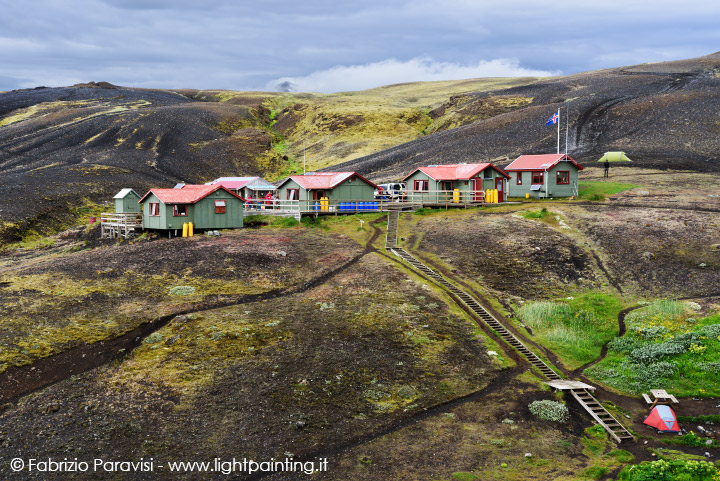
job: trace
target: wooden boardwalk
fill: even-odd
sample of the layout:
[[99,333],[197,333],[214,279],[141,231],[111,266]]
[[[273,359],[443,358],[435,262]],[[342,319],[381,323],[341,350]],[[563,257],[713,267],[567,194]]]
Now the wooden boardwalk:
[[[562,380],[562,376],[524,344],[513,334],[495,317],[482,306],[478,300],[468,293],[455,285],[433,269],[425,265],[404,249],[397,246],[397,233],[398,213],[388,213],[388,231],[386,239],[386,248],[405,261],[415,269],[424,274],[450,293],[457,303],[470,309],[481,320],[493,330],[508,344],[518,351],[532,365],[545,377],[550,380]],[[634,440],[634,436],[602,406],[602,404],[586,389],[576,388],[570,390],[571,394],[590,415],[599,424],[607,431],[616,442]],[[395,231],[393,236],[390,232],[390,228]]]

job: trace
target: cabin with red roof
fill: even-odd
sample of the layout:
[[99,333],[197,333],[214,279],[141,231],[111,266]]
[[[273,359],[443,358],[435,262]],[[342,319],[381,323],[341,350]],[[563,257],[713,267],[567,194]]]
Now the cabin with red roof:
[[509,184],[509,197],[526,197],[526,193],[535,198],[555,198],[576,196],[578,192],[578,181],[579,171],[584,168],[568,155],[563,153],[557,154],[523,155],[519,157],[504,169],[511,177]]
[[406,183],[407,199],[412,201],[435,202],[442,202],[453,201],[453,193],[456,189],[460,191],[460,197],[459,202],[464,203],[476,201],[480,202],[484,201],[484,191],[498,189],[499,202],[504,202],[506,198],[508,175],[500,168],[490,163],[466,163],[460,164],[432,165],[424,167],[419,167],[404,177],[402,181]]
[[222,229],[243,227],[243,215],[245,199],[232,192],[222,185],[184,185],[179,188],[150,189],[139,201],[142,207],[144,229],[165,230],[182,230],[183,224],[191,221],[195,230]]
[[318,201],[326,197],[331,201],[374,201],[374,193],[377,188],[375,184],[356,172],[314,172],[301,175],[294,175],[287,178],[278,185],[278,197],[279,201],[294,200],[299,200],[303,206],[309,202]]
[[221,177],[212,181],[207,183],[207,185],[221,185],[231,191],[244,198],[262,199],[266,198],[267,194],[275,194],[277,188],[272,184],[259,176],[252,176],[250,177]]

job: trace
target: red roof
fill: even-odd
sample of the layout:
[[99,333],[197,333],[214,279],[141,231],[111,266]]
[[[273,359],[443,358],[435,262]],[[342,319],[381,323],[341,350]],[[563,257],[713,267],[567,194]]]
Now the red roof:
[[374,188],[378,188],[376,185],[356,172],[316,172],[312,174],[291,176],[280,184],[278,188],[291,179],[304,189],[308,190],[331,189],[349,179],[350,177],[355,176],[363,180]]
[[453,164],[419,167],[403,178],[405,180],[419,170],[431,177],[432,179],[440,181],[447,180],[467,180],[473,177],[487,168],[492,167],[504,176],[510,178],[503,170],[495,166],[491,163],[480,163],[478,164]]
[[246,200],[230,191],[222,185],[186,185],[179,189],[151,189],[138,201],[141,203],[152,193],[162,202],[166,204],[193,204],[213,193],[218,190],[223,190],[232,195],[244,201]]
[[580,171],[584,168],[568,155],[563,153],[564,154],[550,154],[528,155],[522,155],[505,168],[506,171],[526,171],[533,170],[546,171],[550,169],[560,162],[566,159],[576,166]]

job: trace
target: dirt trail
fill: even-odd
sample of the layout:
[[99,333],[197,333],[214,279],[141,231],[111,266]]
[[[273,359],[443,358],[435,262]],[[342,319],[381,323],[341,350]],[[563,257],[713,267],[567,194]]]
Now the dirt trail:
[[[450,400],[420,411],[413,415],[373,433],[353,439],[341,445],[326,449],[321,449],[294,461],[315,461],[319,458],[328,458],[337,456],[349,450],[390,434],[434,416],[450,411],[461,405],[479,400],[505,386],[526,369],[522,366],[517,366],[509,370],[500,371],[497,377],[484,388],[461,397]],[[243,478],[244,481],[257,481],[277,473],[260,473]],[[281,476],[275,479],[282,479]]]
[[384,216],[371,222],[374,232],[365,246],[365,251],[357,255],[341,266],[299,286],[294,289],[278,289],[259,294],[240,296],[230,300],[204,302],[192,309],[181,310],[145,323],[117,338],[79,346],[49,357],[39,359],[29,365],[10,368],[0,374],[0,403],[9,402],[49,385],[59,382],[72,376],[90,370],[126,356],[148,336],[166,325],[176,317],[216,309],[290,296],[308,291],[322,284],[358,262],[367,254],[376,250],[372,245],[383,232],[375,225],[383,220]]

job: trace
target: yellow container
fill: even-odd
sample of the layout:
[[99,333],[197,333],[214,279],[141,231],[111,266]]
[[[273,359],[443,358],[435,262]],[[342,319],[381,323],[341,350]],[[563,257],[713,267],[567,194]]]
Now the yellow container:
[[320,200],[321,207],[321,211],[323,211],[325,212],[329,210],[329,198],[327,197],[322,197]]
[[182,236],[183,237],[187,237],[188,235],[188,225],[187,223],[183,223]]
[[189,222],[188,225],[188,236],[191,237],[194,235],[194,227],[192,222]]
[[460,193],[459,189],[454,189],[453,194],[453,203],[459,203],[460,201]]
[[526,199],[529,199],[530,195],[529,193],[526,193],[525,196]]
[[492,192],[489,188],[485,193],[485,203],[490,203],[492,202],[492,198],[491,197]]
[[494,203],[499,203],[499,191],[496,189],[494,189],[493,194]]

